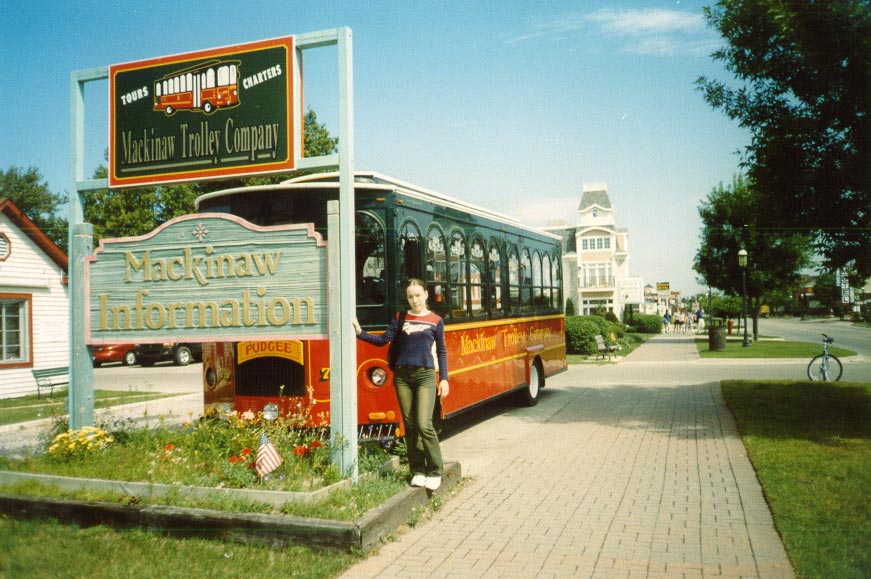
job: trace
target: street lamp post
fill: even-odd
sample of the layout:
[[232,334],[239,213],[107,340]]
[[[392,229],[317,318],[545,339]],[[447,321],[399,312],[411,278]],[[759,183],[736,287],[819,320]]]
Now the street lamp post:
[[750,347],[750,342],[748,337],[747,324],[747,303],[746,280],[746,269],[748,262],[748,252],[743,248],[738,251],[738,262],[741,269],[742,277],[742,293],[743,315],[744,330],[742,347]]

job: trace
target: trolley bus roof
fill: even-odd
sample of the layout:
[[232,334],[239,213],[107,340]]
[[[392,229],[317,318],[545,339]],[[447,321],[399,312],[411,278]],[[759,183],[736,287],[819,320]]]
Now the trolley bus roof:
[[[478,216],[486,218],[553,239],[560,239],[559,235],[522,224],[517,218],[470,203],[375,172],[355,172],[355,184],[364,185],[366,189],[382,189],[386,191],[395,191],[401,194],[426,201],[433,202]],[[327,173],[315,173],[287,180],[277,184],[240,187],[206,193],[196,199],[197,209],[203,200],[255,192],[283,191],[297,189],[333,189],[339,187],[339,172],[329,172]]]

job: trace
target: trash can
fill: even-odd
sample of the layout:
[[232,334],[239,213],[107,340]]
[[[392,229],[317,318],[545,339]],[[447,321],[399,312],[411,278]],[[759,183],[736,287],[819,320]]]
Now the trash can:
[[726,351],[726,327],[721,324],[713,324],[708,327],[709,339],[709,351]]

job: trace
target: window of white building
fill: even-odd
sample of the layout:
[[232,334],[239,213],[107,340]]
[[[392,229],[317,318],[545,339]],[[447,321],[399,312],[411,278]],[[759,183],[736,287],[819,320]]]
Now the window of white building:
[[587,263],[581,264],[580,273],[580,283],[581,287],[591,288],[604,287],[612,287],[614,283],[610,262],[596,262],[594,263]]
[[594,250],[611,249],[611,237],[590,237],[588,238],[582,238],[581,245],[582,251],[589,250]]
[[30,362],[29,341],[28,331],[30,326],[29,318],[30,307],[30,296],[14,294],[0,294],[0,364],[17,364]]

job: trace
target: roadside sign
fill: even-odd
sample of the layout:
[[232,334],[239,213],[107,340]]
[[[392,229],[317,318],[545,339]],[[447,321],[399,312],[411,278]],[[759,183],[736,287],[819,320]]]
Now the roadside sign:
[[228,214],[192,214],[173,219],[144,236],[103,240],[86,265],[88,315],[86,319],[88,343],[141,343],[171,341],[195,342],[325,338],[327,333],[326,242],[312,224],[260,227]]
[[294,169],[297,151],[294,141],[294,123],[300,116],[294,111],[293,36],[109,66],[109,186],[113,188],[150,185],[288,171]]

